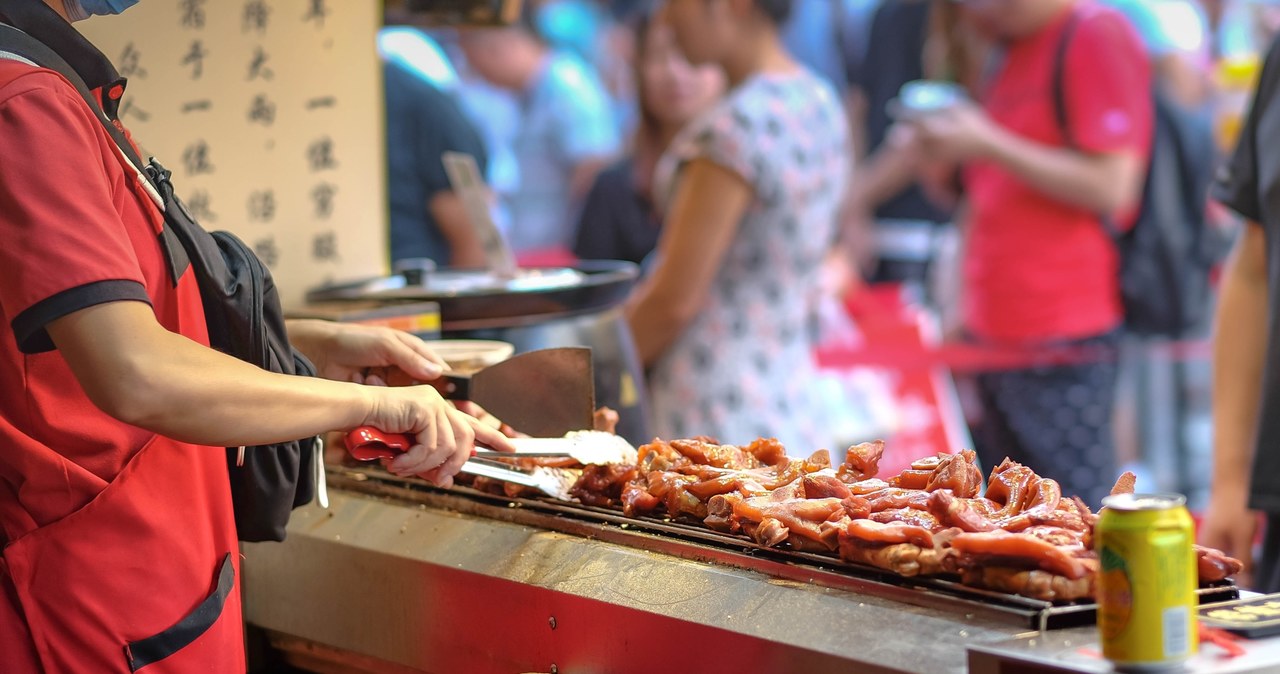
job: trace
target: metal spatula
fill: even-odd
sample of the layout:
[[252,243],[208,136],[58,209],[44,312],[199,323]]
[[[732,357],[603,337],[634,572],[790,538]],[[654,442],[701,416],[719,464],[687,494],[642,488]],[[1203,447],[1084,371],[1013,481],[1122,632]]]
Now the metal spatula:
[[527,473],[501,464],[495,464],[482,459],[471,459],[463,465],[461,472],[468,474],[537,489],[544,494],[562,500],[572,500],[568,490],[576,483],[580,471],[567,469],[536,467]]
[[[606,431],[573,431],[560,438],[508,438],[515,447],[515,453],[476,448],[474,456],[487,459],[516,458],[570,458],[584,465],[598,464],[635,463],[637,459],[637,450],[621,437]],[[355,429],[346,436],[347,447],[352,456],[360,460],[391,458],[406,451],[413,446],[415,439],[408,434],[386,433],[368,426]]]
[[621,436],[601,431],[588,430],[571,432],[560,438],[511,438],[510,442],[515,446],[515,454],[485,449],[477,449],[476,456],[488,458],[532,457],[547,458],[561,457],[570,458],[584,465],[633,464],[637,461],[637,450]]
[[[564,500],[570,500],[569,490],[576,480],[578,471],[563,469],[536,467],[528,473],[498,462],[478,458],[467,461],[460,472],[534,488],[549,496]],[[350,432],[346,437],[346,445],[352,457],[362,461],[394,458],[412,447],[414,439],[406,434],[385,433],[370,427],[361,427]],[[493,454],[510,457],[514,454],[493,452]]]
[[[430,384],[436,387],[445,398],[453,400],[470,400],[518,431],[536,437],[560,437],[569,432],[592,428],[595,403],[591,349],[584,347],[559,347],[533,351],[517,355],[468,375],[447,374]],[[417,383],[396,377],[405,375],[394,374],[389,384],[395,386]]]

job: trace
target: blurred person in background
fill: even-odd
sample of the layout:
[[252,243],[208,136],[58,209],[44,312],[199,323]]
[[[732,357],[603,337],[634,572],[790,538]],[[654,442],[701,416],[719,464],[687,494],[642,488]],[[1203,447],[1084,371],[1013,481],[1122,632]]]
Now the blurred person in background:
[[532,0],[533,24],[538,33],[554,49],[568,51],[579,57],[597,73],[610,100],[618,129],[623,136],[633,132],[636,121],[634,93],[634,84],[629,76],[635,48],[630,39],[630,28],[623,23],[637,10],[629,5],[611,6],[607,3],[590,0]]
[[483,267],[486,263],[484,250],[459,197],[453,191],[441,158],[444,152],[461,152],[475,157],[483,173],[487,158],[483,140],[448,89],[457,84],[457,75],[441,48],[421,30],[404,26],[384,27],[377,38],[384,71],[390,232],[390,255],[393,265],[402,260],[430,259],[439,267]]
[[609,12],[597,3],[589,0],[530,0],[533,24],[539,35],[553,48],[573,53],[585,62],[597,68],[601,65],[603,45],[602,38],[610,22]]
[[866,47],[867,67],[860,69],[851,84],[866,103],[866,112],[853,132],[866,150],[851,184],[842,219],[842,236],[870,282],[908,283],[924,287],[935,255],[943,246],[942,238],[951,234],[952,205],[927,195],[916,177],[921,157],[909,127],[896,128],[889,110],[904,85],[914,80],[927,79],[972,84],[975,58],[960,35],[953,2],[933,0],[885,0],[875,12]]
[[[1248,220],[1225,269],[1215,323],[1213,406],[1214,432],[1214,460],[1209,505],[1200,530],[1200,543],[1217,548],[1244,561],[1254,580],[1241,582],[1263,593],[1280,592],[1280,451],[1280,418],[1274,411],[1280,408],[1280,313],[1277,309],[1280,287],[1280,235],[1280,155],[1271,150],[1280,139],[1280,40],[1268,52],[1253,102],[1234,154],[1220,172],[1212,195]],[[1265,536],[1257,566],[1252,565],[1258,522],[1257,511],[1265,513]]]
[[[1179,221],[1169,214],[1181,208],[1187,222],[1195,218],[1204,223],[1209,216],[1207,190],[1220,155],[1214,136],[1215,91],[1210,60],[1210,34],[1204,8],[1195,0],[1101,0],[1124,14],[1141,38],[1151,62],[1154,87],[1151,95],[1156,117],[1150,162],[1159,175],[1172,175],[1180,188],[1175,192],[1149,184],[1148,207],[1159,204],[1164,222]],[[1201,397],[1190,394],[1190,389],[1208,388],[1209,372],[1181,359],[1169,358],[1152,340],[1135,335],[1123,341],[1115,418],[1117,437],[1117,459],[1122,470],[1133,470],[1143,482],[1151,478],[1149,468],[1188,485],[1177,487],[1194,498],[1194,487],[1184,481],[1193,469],[1187,461],[1172,461],[1173,466],[1156,467],[1170,457],[1190,456],[1197,451],[1184,428],[1197,418],[1197,410],[1188,403]],[[1209,257],[1212,247],[1207,240],[1201,240],[1200,252]],[[1184,200],[1179,192],[1196,196]],[[1155,380],[1167,383],[1152,386]]]
[[825,0],[818,2],[806,2],[802,0],[793,4],[792,12],[781,33],[784,46],[799,62],[824,79],[838,91],[843,92],[847,84],[846,62],[844,56],[844,44],[847,26],[846,11],[856,12],[866,2],[850,0]]
[[596,74],[579,58],[566,52],[552,50],[538,35],[527,12],[520,23],[510,27],[465,29],[460,33],[460,44],[470,68],[493,85],[513,93],[519,109],[510,138],[512,152],[518,166],[518,176],[508,192],[501,194],[511,221],[506,236],[516,252],[557,250],[568,251],[572,245],[577,209],[599,171],[610,163],[622,148],[613,108]]
[[678,132],[722,95],[725,87],[723,71],[712,65],[693,66],[680,50],[670,26],[657,21],[654,12],[647,12],[636,20],[634,31],[638,49],[634,63],[640,123],[629,155],[600,174],[588,195],[578,225],[574,254],[581,259],[625,260],[641,264],[656,247],[660,230],[660,221],[654,205],[653,178],[658,161]]
[[846,78],[841,88],[845,89],[847,95],[851,84],[856,81],[862,68],[867,66],[867,45],[871,33],[874,16],[885,0],[842,0],[837,5],[836,19],[839,23],[837,30],[838,45],[842,62],[842,70]]
[[1170,99],[1189,110],[1203,109],[1211,100],[1213,91],[1210,73],[1210,54],[1211,42],[1208,21],[1204,8],[1195,0],[1104,0],[1104,3],[1122,12],[1129,20],[1141,37],[1151,60],[1153,75]]
[[[1028,353],[1059,352],[1077,356],[1065,362],[983,374],[977,379],[984,412],[977,445],[982,461],[992,466],[1008,456],[1061,483],[1065,494],[1078,494],[1096,507],[1117,476],[1112,417],[1118,368],[1114,355],[1123,318],[1119,286],[1119,256],[1107,225],[1128,229],[1137,214],[1151,142],[1153,119],[1149,65],[1138,36],[1120,13],[1087,0],[965,0],[964,17],[998,44],[1000,57],[982,91],[981,106],[963,102],[941,112],[919,116],[914,123],[925,157],[960,164],[967,211],[964,222],[962,311],[963,329],[978,342]],[[1061,56],[1065,129],[1057,118],[1054,101],[1055,62]]]
[[1221,58],[1236,58],[1256,56],[1263,51],[1280,29],[1280,0],[1201,0],[1206,9],[1208,21],[1215,38],[1213,46],[1213,56]]
[[783,46],[779,33],[791,10],[791,0],[668,0],[663,13],[690,62],[722,67],[731,89],[723,100],[680,134],[660,163],[655,183],[665,215],[654,267],[627,305],[626,312],[641,360],[649,367],[655,427],[663,437],[715,436],[724,443],[747,443],[758,437],[776,437],[797,453],[828,446],[821,396],[812,384],[816,375],[811,330],[818,298],[820,263],[832,244],[836,218],[849,168],[848,126],[839,97],[829,84],[797,63]]

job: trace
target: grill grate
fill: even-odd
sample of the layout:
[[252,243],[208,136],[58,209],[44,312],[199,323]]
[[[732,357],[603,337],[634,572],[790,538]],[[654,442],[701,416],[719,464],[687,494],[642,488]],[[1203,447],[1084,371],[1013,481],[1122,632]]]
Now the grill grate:
[[[878,596],[923,607],[986,616],[1040,631],[1091,625],[1096,622],[1096,604],[1081,602],[1057,603],[977,588],[942,578],[906,578],[879,568],[849,562],[816,553],[767,548],[748,539],[717,532],[696,524],[655,517],[630,518],[615,510],[544,498],[510,498],[462,487],[440,490],[419,479],[397,477],[373,467],[329,468],[330,486],[372,495],[389,497],[477,516],[594,539],[691,560],[722,564],[800,583]],[[1230,581],[1197,590],[1201,604],[1238,599],[1238,590]]]

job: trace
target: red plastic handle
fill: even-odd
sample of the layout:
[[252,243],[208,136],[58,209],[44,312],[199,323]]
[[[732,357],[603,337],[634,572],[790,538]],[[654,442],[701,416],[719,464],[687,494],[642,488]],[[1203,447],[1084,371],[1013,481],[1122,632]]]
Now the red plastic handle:
[[362,461],[369,461],[387,458],[393,458],[409,450],[415,442],[415,438],[410,435],[398,433],[387,433],[373,427],[363,426],[350,431],[346,436],[345,440],[348,451],[353,458]]
[[1244,656],[1248,653],[1239,643],[1239,636],[1216,628],[1209,628],[1200,623],[1199,628],[1199,635],[1202,643],[1211,643],[1222,649],[1228,658]]

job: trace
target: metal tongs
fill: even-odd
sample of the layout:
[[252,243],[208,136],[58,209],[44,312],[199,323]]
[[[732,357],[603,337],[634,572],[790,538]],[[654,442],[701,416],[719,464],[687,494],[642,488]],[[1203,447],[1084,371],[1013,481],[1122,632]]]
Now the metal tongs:
[[[528,473],[503,463],[482,458],[471,458],[462,467],[460,472],[472,475],[533,488],[549,496],[562,500],[572,500],[568,492],[578,477],[573,470],[535,467]],[[393,458],[409,450],[414,443],[414,437],[404,434],[386,433],[371,427],[359,427],[346,435],[346,445],[352,457],[361,461],[370,461]],[[486,456],[516,457],[523,455],[489,450],[478,450],[475,455],[483,451]],[[524,455],[540,455],[537,453],[525,453]]]

